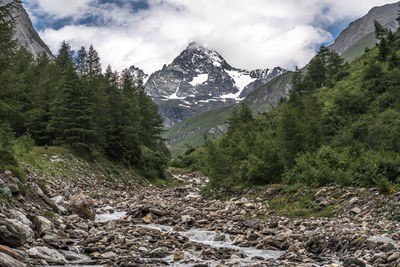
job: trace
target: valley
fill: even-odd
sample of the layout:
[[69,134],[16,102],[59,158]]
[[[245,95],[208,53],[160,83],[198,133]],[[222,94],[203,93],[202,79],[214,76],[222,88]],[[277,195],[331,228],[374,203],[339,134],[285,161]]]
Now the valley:
[[[269,61],[255,67],[243,55],[234,54],[246,68],[233,67],[222,55],[229,49],[219,38],[232,30],[209,27],[192,9],[189,16],[185,1],[176,6],[176,1],[128,1],[122,4],[111,1],[73,1],[65,12],[73,12],[69,18],[55,12],[62,1],[42,9],[43,2],[32,3],[8,0],[0,3],[0,266],[9,267],[96,267],[125,266],[227,267],[292,266],[317,267],[400,267],[400,78],[400,2],[372,8],[366,15],[350,23],[330,45],[314,50],[316,46],[329,39],[346,15],[335,14],[333,4],[323,3],[311,22],[307,20],[289,30],[286,35],[306,34],[318,40],[307,40],[299,51],[310,54],[306,66],[294,67],[295,59],[282,67],[272,67]],[[239,36],[241,25],[266,46],[252,54],[280,53],[292,43],[281,41],[278,47],[263,37],[262,25],[271,23],[276,29],[291,21],[275,10],[265,16],[241,2],[241,7],[250,17],[235,17],[233,34],[243,41],[243,54],[252,48],[245,45],[249,35]],[[85,39],[77,50],[74,34],[83,30],[95,41],[107,38],[107,45],[118,43],[120,51],[111,51],[139,64],[117,70],[110,65],[104,68],[97,50]],[[148,45],[153,36],[149,29],[171,40],[180,40],[179,55],[150,74],[137,67],[147,61],[160,60],[159,44]],[[164,23],[182,30],[179,19],[199,20],[204,27],[193,35],[192,29],[165,32]],[[55,57],[40,36],[51,40],[67,28],[68,32]],[[149,59],[133,58],[135,48],[153,52]],[[157,25],[157,18],[146,20],[153,12],[161,12],[163,25]],[[217,24],[224,24],[222,11],[218,10]],[[107,61],[111,55],[100,45]],[[111,38],[101,34],[106,27]],[[130,24],[143,26],[139,31]]]
[[[156,187],[133,177],[125,181],[128,176],[122,168],[110,176],[105,171],[74,156],[66,151],[61,153],[51,150],[49,154],[39,154],[40,162],[48,167],[41,172],[25,163],[27,192],[12,191],[16,201],[1,204],[0,229],[2,246],[0,246],[0,264],[5,267],[40,266],[192,266],[296,266],[300,265],[315,266],[365,266],[364,262],[374,265],[386,262],[394,266],[400,262],[398,247],[400,240],[398,232],[399,223],[388,219],[389,214],[399,216],[399,207],[393,204],[399,201],[400,195],[386,196],[379,194],[376,189],[365,189],[329,187],[294,193],[288,188],[273,186],[266,188],[233,193],[223,201],[204,198],[200,193],[208,178],[196,173],[185,173],[175,170],[169,170],[173,186]],[[310,201],[300,205],[311,205],[315,217],[310,219],[306,213],[300,214],[301,206],[292,205],[292,216],[284,215],[289,209],[277,207],[282,196],[295,198],[298,194],[309,197]],[[2,181],[6,181],[5,186],[12,186],[8,181],[12,176],[7,172],[1,174]],[[39,181],[43,177],[48,177],[45,184]],[[393,208],[389,212],[386,208],[387,204]]]

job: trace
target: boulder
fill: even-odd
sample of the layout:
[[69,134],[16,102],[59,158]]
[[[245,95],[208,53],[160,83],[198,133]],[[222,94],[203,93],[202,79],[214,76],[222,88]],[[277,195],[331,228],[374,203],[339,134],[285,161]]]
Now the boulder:
[[46,205],[50,207],[54,212],[58,213],[58,208],[54,201],[50,199],[36,183],[32,183],[31,186],[30,190],[28,192],[27,196],[29,199],[38,200],[42,202]]
[[[4,253],[21,262],[24,262],[25,260],[25,258],[15,250],[6,246],[0,245],[0,252],[3,253]],[[2,266],[1,264],[0,266]]]
[[2,192],[11,196],[12,194],[12,193],[10,189],[0,177],[0,191],[2,191]]
[[392,239],[388,237],[380,236],[382,237],[373,237],[366,240],[366,245],[368,249],[375,249],[377,246],[382,245],[388,244],[392,244],[394,248],[398,248],[398,246],[393,239]]
[[345,260],[343,264],[344,267],[353,267],[357,266],[361,267],[365,267],[366,265],[363,261],[356,258],[353,258],[352,257],[345,259]]
[[160,210],[155,208],[149,208],[149,212],[158,216],[162,216],[166,215],[166,212]]
[[45,247],[33,247],[28,250],[28,253],[29,257],[36,259],[42,259],[49,263],[55,264],[59,264],[63,265],[67,263],[67,262],[64,256],[57,251],[56,250]]
[[114,259],[118,257],[118,256],[115,252],[111,251],[107,251],[109,252],[106,252],[100,255],[101,258],[110,259]]
[[4,245],[11,246],[9,247],[15,248],[23,245],[30,241],[32,241],[34,237],[34,233],[32,229],[27,225],[19,221],[12,219],[8,219],[0,218],[0,243]]
[[82,194],[76,196],[72,199],[68,209],[70,212],[78,214],[81,217],[85,219],[94,220],[96,215],[95,212],[93,199],[89,197]]
[[0,266],[5,267],[26,267],[26,264],[23,263],[4,253],[0,252]]
[[12,209],[8,211],[9,215],[11,219],[14,219],[21,222],[26,225],[27,225],[31,228],[33,228],[33,225],[31,221],[20,211],[15,209]]
[[351,212],[355,214],[360,214],[361,213],[361,209],[358,207],[354,207],[356,208],[351,209]]
[[180,251],[176,251],[174,254],[174,261],[177,262],[183,259],[184,257],[184,252]]
[[44,235],[44,234],[49,232],[52,230],[53,226],[52,222],[46,218],[42,216],[35,216],[34,220],[34,224],[37,232],[39,235],[40,236]]
[[181,217],[182,223],[190,225],[194,223],[195,221],[195,220],[192,216],[188,215],[184,215],[182,216]]

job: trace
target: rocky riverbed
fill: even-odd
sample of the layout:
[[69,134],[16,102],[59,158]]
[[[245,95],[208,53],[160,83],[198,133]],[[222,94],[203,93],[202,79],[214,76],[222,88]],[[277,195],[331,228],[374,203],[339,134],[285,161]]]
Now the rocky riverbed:
[[[0,218],[0,266],[154,266],[337,266],[400,266],[400,238],[399,223],[384,216],[373,215],[372,199],[387,199],[375,190],[366,190],[369,202],[347,195],[344,212],[335,218],[319,218],[301,219],[271,216],[268,204],[261,196],[254,200],[249,197],[234,197],[228,201],[209,200],[200,196],[200,189],[208,180],[201,175],[173,173],[174,179],[182,181],[183,185],[167,189],[161,189],[149,185],[128,187],[123,182],[99,180],[54,179],[47,184],[48,191],[44,192],[38,185],[40,178],[37,172],[27,167],[29,186],[23,197],[18,187],[13,187],[11,173],[2,173],[3,187],[7,187],[14,195],[10,205],[2,204]],[[400,195],[387,196],[388,210],[398,209]],[[316,201],[324,203],[330,200],[327,188],[315,197]]]

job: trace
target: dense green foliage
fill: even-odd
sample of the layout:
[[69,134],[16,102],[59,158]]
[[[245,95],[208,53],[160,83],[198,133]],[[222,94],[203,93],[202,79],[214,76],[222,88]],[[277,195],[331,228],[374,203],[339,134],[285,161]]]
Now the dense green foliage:
[[393,33],[377,25],[377,48],[372,49],[351,64],[347,64],[335,53],[323,47],[309,64],[305,73],[297,72],[293,78],[293,87],[289,99],[282,100],[278,107],[271,111],[254,118],[245,105],[234,112],[229,121],[228,134],[215,140],[208,140],[203,147],[179,157],[172,164],[177,167],[199,169],[209,175],[211,186],[258,185],[275,183],[300,184],[311,186],[339,185],[354,186],[377,186],[385,189],[389,183],[400,183],[400,32]]
[[67,146],[82,155],[92,155],[100,153],[137,170],[143,175],[149,178],[163,177],[165,168],[169,159],[169,153],[161,137],[162,127],[162,120],[158,112],[158,108],[146,94],[141,84],[135,84],[128,69],[119,74],[108,67],[104,75],[102,72],[99,55],[91,45],[87,52],[83,46],[77,53],[72,52],[68,43],[63,42],[56,59],[50,59],[44,54],[35,59],[24,49],[18,49],[13,39],[13,22],[9,11],[16,7],[11,4],[0,8],[0,158],[0,166],[15,163],[15,153],[13,149],[14,139],[28,134],[38,146]]

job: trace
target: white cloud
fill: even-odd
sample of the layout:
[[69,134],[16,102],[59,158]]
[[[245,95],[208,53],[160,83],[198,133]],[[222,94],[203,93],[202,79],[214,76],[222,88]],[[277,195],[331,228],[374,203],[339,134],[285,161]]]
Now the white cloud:
[[[58,18],[73,16],[75,22],[90,14],[102,19],[102,25],[98,26],[69,25],[57,30],[47,28],[40,32],[41,36],[55,53],[62,40],[70,41],[73,48],[78,50],[81,45],[93,44],[100,54],[103,65],[110,64],[119,70],[134,64],[142,68],[147,72],[152,72],[171,62],[185,47],[191,41],[197,41],[221,53],[229,63],[236,67],[251,69],[279,66],[285,67],[302,66],[312,58],[319,44],[331,41],[333,37],[323,28],[338,21],[352,20],[365,14],[374,6],[395,2],[386,0],[230,0],[148,0],[149,8],[135,11],[128,7],[137,0],[125,1],[125,6],[119,7],[114,4],[100,4],[94,0],[29,0],[37,2],[41,12],[47,13],[52,17]],[[33,14],[36,10],[30,10]]]
[[25,1],[29,5],[34,4],[38,5],[36,11],[41,14],[48,14],[57,19],[64,18],[71,16],[80,16],[84,15],[87,10],[91,1],[92,2],[94,1],[92,0],[38,0],[29,0]]

